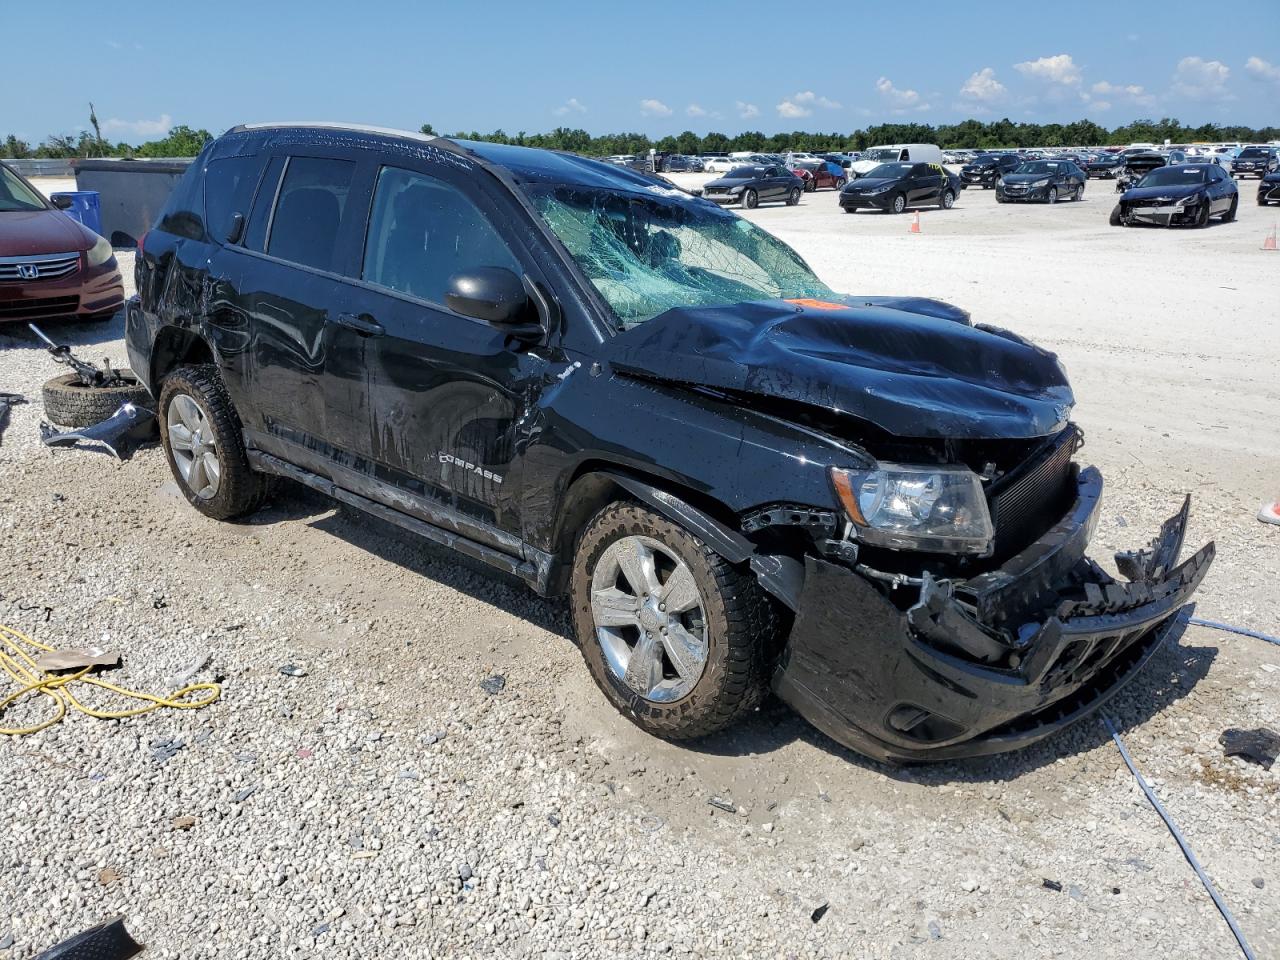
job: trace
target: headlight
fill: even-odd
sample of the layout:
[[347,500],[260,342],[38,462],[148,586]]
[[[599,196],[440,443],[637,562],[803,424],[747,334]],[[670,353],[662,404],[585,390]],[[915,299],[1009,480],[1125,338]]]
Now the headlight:
[[1196,205],[1201,201],[1202,197],[1198,193],[1176,200],[1174,205],[1183,207]]
[[742,192],[744,186],[735,186],[727,188],[727,193],[734,194]]
[[986,554],[991,550],[993,530],[985,496],[979,478],[967,468],[923,466],[880,463],[874,471],[831,470],[831,479],[839,500],[857,530],[858,540],[878,546],[934,552]]
[[1045,178],[1035,181],[1030,185],[1034,188],[1044,187],[1048,186],[1051,182],[1049,178]]
[[890,183],[876,187],[865,192],[872,194],[881,194],[893,188],[894,184]]
[[113,255],[113,250],[111,244],[104,238],[98,237],[92,247],[88,250],[86,254],[88,265],[92,267],[100,266],[110,260]]

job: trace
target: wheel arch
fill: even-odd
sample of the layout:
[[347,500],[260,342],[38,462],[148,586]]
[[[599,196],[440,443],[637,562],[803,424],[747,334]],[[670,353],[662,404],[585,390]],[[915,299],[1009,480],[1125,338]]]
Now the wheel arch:
[[168,324],[158,332],[153,342],[150,361],[149,382],[157,393],[162,379],[179,366],[191,364],[216,364],[217,358],[211,345],[200,333],[191,329]]

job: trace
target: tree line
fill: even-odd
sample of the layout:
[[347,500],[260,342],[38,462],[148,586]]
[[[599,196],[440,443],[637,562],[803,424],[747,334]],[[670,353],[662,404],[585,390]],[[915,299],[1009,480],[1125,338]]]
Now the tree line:
[[[656,139],[642,133],[617,133],[594,136],[582,129],[559,127],[547,133],[457,131],[449,137],[570,151],[591,156],[647,153],[650,149],[683,154],[740,151],[766,152],[862,150],[881,143],[934,143],[949,149],[1124,145],[1132,142],[1171,143],[1234,141],[1263,142],[1280,139],[1280,127],[1257,128],[1208,124],[1192,127],[1170,118],[1137,121],[1109,129],[1086,119],[1067,124],[1016,123],[1006,118],[987,122],[971,119],[954,124],[891,123],[874,125],[847,133],[798,131],[768,135],[758,131],[744,131],[732,136],[715,131],[702,135],[689,131]],[[213,137],[209,131],[181,125],[173,127],[165,137],[134,145],[124,142],[112,143],[103,138],[91,111],[92,131],[82,131],[75,135],[52,135],[33,147],[11,133],[4,139],[0,159],[100,157],[193,157]],[[420,127],[423,133],[437,133],[429,123]]]

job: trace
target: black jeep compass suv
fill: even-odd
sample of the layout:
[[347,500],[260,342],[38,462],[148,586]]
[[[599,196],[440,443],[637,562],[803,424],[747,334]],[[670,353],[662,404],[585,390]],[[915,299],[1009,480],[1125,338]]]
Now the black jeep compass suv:
[[837,295],[791,249],[749,221],[638,172],[566,154],[333,124],[238,126],[209,145],[185,175],[139,249],[126,333],[132,366],[156,396],[164,450],[185,497],[206,516],[228,519],[255,510],[279,474],[520,577],[541,594],[569,594],[578,639],[593,677],[614,705],[644,729],[672,739],[706,735],[742,717],[769,688],[836,740],[877,759],[915,760],[991,753],[1027,744],[1087,714],[1142,668],[1209,567],[1212,543],[1179,565],[1187,504],[1147,548],[1118,556],[1119,580],[1085,557],[1103,486],[1099,473],[1072,460],[1083,438],[1069,419],[1073,397],[1058,359],[1009,332],[972,323],[966,312],[936,300]]

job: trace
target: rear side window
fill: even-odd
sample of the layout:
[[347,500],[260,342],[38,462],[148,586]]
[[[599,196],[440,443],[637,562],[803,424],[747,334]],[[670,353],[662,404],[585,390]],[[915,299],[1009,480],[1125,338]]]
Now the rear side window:
[[909,149],[903,149],[900,157],[900,161],[905,162],[910,161],[911,158]]
[[269,231],[267,253],[271,256],[324,271],[334,270],[339,237],[356,168],[354,162],[332,159],[292,157],[288,163]]
[[497,231],[474,204],[455,187],[419,173],[386,166],[380,171],[374,197],[361,277],[365,281],[435,303],[444,303],[449,279],[455,273],[480,267],[503,267],[519,274],[522,269]]
[[262,164],[262,158],[255,156],[238,156],[213,161],[208,164],[205,176],[205,223],[212,239],[219,243],[225,242],[230,232],[233,217],[237,212],[247,217]]
[[186,170],[175,185],[157,220],[156,228],[164,232],[187,239],[200,241],[205,239],[202,196],[202,161],[197,158]]

